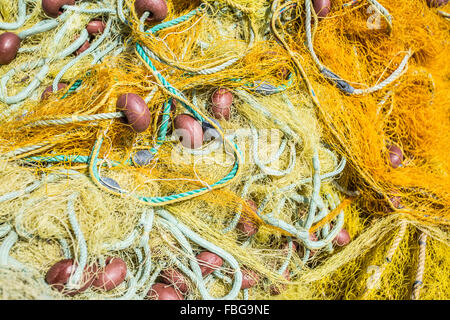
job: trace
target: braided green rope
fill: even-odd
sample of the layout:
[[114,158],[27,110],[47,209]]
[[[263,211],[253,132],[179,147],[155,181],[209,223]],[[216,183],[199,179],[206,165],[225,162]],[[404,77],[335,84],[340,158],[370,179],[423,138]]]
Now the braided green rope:
[[166,138],[167,133],[170,120],[170,111],[172,102],[172,98],[169,98],[169,99],[164,105],[162,116],[161,124],[159,128],[158,135],[156,142],[156,145],[149,150],[153,155],[155,155],[164,142]]
[[[139,200],[145,203],[153,205],[161,205],[165,204],[170,201],[178,200],[196,195],[210,190],[210,188],[205,187],[177,194],[167,196],[157,197],[134,196]],[[99,183],[100,178],[97,165],[98,161],[98,155],[103,139],[99,138],[96,143],[91,154],[90,159],[90,169],[92,178]],[[225,183],[234,178],[238,169],[239,165],[237,161],[235,165],[228,175],[210,186],[210,187],[214,187],[219,186]]]
[[[144,48],[137,41],[136,46],[136,50],[139,55],[145,62],[153,71],[166,89],[173,94],[177,96],[183,96],[181,92],[180,92],[169,83],[156,69],[153,65],[150,59],[145,52]],[[189,106],[180,101],[184,107],[188,109],[194,116],[197,119],[201,121],[205,121],[205,120],[198,112],[194,110]]]
[[[208,187],[193,190],[178,194],[162,197],[152,197],[136,196],[140,201],[154,205],[161,205],[170,202],[178,201],[184,198],[189,198],[211,190],[212,188],[220,186],[235,178],[239,167],[239,160],[236,158],[235,164],[231,171],[223,178],[215,183]],[[155,68],[149,58],[145,53],[142,47],[139,43],[136,43],[136,50],[143,60],[152,70],[167,90],[173,94],[182,97],[182,94],[172,86],[167,81]],[[100,185],[99,181],[100,179],[97,166],[98,159],[97,158],[103,141],[103,137],[99,137],[96,142],[91,153],[89,169],[92,177],[99,187]],[[185,105],[198,120],[205,121],[203,116],[189,106]],[[232,145],[237,152],[241,155],[240,151],[236,144],[232,142]],[[208,119],[206,120],[217,129],[217,125]],[[116,192],[117,196],[121,194]]]
[[173,19],[169,21],[163,22],[157,25],[146,31],[146,33],[154,34],[164,29],[166,29],[175,26],[188,20],[196,15],[200,13],[203,13],[206,8],[206,4],[202,3],[199,7],[180,17]]

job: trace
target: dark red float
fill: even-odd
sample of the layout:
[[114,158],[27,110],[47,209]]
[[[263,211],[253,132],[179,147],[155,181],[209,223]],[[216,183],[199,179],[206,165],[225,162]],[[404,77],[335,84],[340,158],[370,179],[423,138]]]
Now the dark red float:
[[82,285],[79,289],[67,289],[66,285],[71,275],[75,272],[76,264],[74,265],[74,259],[65,259],[58,262],[49,269],[47,273],[45,278],[47,283],[57,290],[68,296],[73,296],[84,291],[89,288],[94,280],[95,274],[97,270],[97,265],[86,266],[83,273],[81,281]]
[[193,117],[187,114],[181,114],[176,116],[174,120],[174,126],[176,130],[176,135],[181,139],[181,144],[187,148],[197,149],[202,146],[203,140],[203,130],[200,122]]
[[176,288],[182,293],[185,294],[188,290],[188,284],[185,276],[178,270],[174,268],[170,268],[162,271],[161,274],[162,280],[164,283],[173,285]]
[[136,0],[134,6],[135,4],[135,9],[138,16],[141,17],[145,12],[149,12],[150,16],[145,20],[148,22],[159,22],[165,19],[167,15],[168,11],[167,5],[164,0]]
[[95,35],[102,34],[106,27],[106,24],[101,20],[92,20],[87,24],[86,29],[88,31],[89,35]]
[[127,268],[126,264],[122,259],[118,258],[108,257],[105,262],[106,262],[106,266],[99,271],[92,284],[93,286],[106,291],[110,291],[120,285],[124,280],[126,276],[127,272]]
[[257,273],[249,269],[243,269],[241,270],[242,274],[242,279],[241,290],[250,288],[254,286],[258,283],[260,279]]
[[389,157],[390,163],[393,168],[397,168],[402,164],[403,160],[403,153],[401,149],[398,146],[392,145],[388,147]]
[[175,290],[173,286],[162,283],[155,283],[151,288],[147,294],[147,298],[151,300],[183,300],[183,298],[181,294]]
[[233,95],[228,89],[224,88],[218,88],[213,94],[211,99],[212,103],[212,107],[211,108],[213,116],[217,119],[221,119],[230,120],[231,106],[233,102]]
[[314,0],[313,2],[313,6],[315,11],[318,16],[318,17],[323,18],[327,16],[330,11],[331,7],[331,5],[330,0]]
[[75,0],[42,0],[42,8],[45,13],[49,16],[53,18],[57,18],[63,12],[62,7],[62,6],[67,5],[73,5],[75,4]]
[[213,253],[208,251],[203,251],[205,252],[202,252],[196,256],[198,262],[202,273],[202,277],[210,274],[215,270],[219,268],[223,265],[223,259],[219,256]]

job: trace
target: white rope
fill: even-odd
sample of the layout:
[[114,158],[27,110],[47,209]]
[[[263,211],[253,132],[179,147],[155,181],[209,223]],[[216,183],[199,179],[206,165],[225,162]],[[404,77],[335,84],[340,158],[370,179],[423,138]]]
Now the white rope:
[[106,120],[114,119],[124,117],[124,112],[113,112],[111,113],[104,113],[82,116],[84,115],[73,115],[72,117],[68,117],[59,119],[44,120],[40,120],[32,123],[26,126],[27,127],[51,126],[56,125],[64,125],[79,122]]

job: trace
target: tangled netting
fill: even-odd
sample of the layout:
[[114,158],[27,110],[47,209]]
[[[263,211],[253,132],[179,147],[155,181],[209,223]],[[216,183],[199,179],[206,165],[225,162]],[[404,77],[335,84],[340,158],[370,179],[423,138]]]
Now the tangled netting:
[[0,298],[10,299],[448,299],[450,295],[449,231],[450,217],[449,145],[450,141],[449,94],[450,70],[447,64],[449,27],[446,1],[327,1],[205,0],[201,1],[127,0],[78,1],[72,0],[0,0],[0,156]]

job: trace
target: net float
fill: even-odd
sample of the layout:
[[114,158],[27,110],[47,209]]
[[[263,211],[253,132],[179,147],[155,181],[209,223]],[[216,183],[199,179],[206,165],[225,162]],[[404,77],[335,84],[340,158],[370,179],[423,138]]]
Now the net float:
[[351,238],[347,230],[345,229],[341,229],[340,231],[334,239],[332,243],[338,246],[344,246],[351,242]]
[[67,5],[73,5],[75,4],[75,0],[42,0],[42,8],[45,13],[49,16],[53,18],[57,18],[59,15],[63,13],[63,11],[62,6]]
[[85,268],[82,277],[81,282],[83,286],[78,289],[67,289],[66,285],[70,277],[75,271],[77,265],[75,264],[73,259],[65,259],[58,262],[51,267],[48,271],[45,278],[46,282],[53,288],[61,292],[66,295],[73,296],[84,291],[89,288],[94,280],[97,269],[96,264]]
[[134,5],[137,14],[140,18],[146,11],[150,13],[149,17],[146,20],[146,22],[159,22],[165,19],[168,13],[167,3],[163,0],[136,0]]
[[147,294],[147,298],[151,300],[183,300],[183,298],[181,294],[174,289],[171,285],[167,285],[163,283],[155,283],[151,288]]
[[106,24],[101,20],[92,20],[87,24],[86,29],[90,36],[95,35],[102,34],[104,31],[106,27]]
[[248,237],[249,237],[257,233],[259,229],[259,226],[250,218],[245,216],[241,216],[237,225],[237,229],[241,231],[243,233]]
[[[47,87],[46,88],[43,92],[41,96],[41,100],[44,100],[48,98],[53,92],[53,86],[51,85]],[[58,83],[57,86],[58,92],[68,86],[67,85],[66,83],[65,83]]]
[[201,147],[203,142],[203,132],[202,127],[199,121],[198,121],[193,117],[187,114],[181,114],[176,116],[174,120],[174,126],[176,130],[176,135],[180,138],[181,144],[185,147],[195,149]]
[[428,0],[426,1],[429,7],[440,7],[448,3],[448,0]]
[[0,65],[6,65],[10,63],[15,58],[20,47],[21,41],[21,40],[15,33],[9,32],[5,32],[0,35]]
[[125,115],[126,121],[131,127],[134,131],[138,133],[143,132],[148,128],[151,122],[151,116],[150,112],[146,103],[139,95],[132,93],[121,94],[118,99],[116,105],[118,111],[122,111]]
[[231,107],[233,100],[233,95],[228,89],[224,88],[219,88],[213,93],[211,98],[212,104],[211,110],[213,115],[216,119],[224,119],[228,121],[230,119]]
[[166,284],[170,284],[177,288],[181,293],[185,294],[188,290],[188,286],[186,278],[180,271],[174,268],[168,268],[170,269],[166,269],[161,272],[162,281]]
[[330,11],[331,7],[331,5],[330,0],[314,0],[313,2],[313,6],[315,11],[318,16],[318,17],[323,18],[327,16]]
[[[270,287],[270,293],[272,296],[281,294],[282,291],[286,290],[287,285],[283,283],[278,285],[272,284]],[[287,281],[290,281],[290,272],[288,268],[286,268],[282,275]]]
[[126,276],[127,272],[127,265],[122,259],[114,257],[108,257],[105,262],[107,264],[101,269],[100,269],[91,285],[95,287],[105,291],[109,291],[115,288],[121,284],[124,280]]
[[196,258],[200,266],[201,272],[202,272],[202,276],[206,276],[210,274],[215,270],[223,265],[223,259],[219,256],[213,253],[208,251],[204,251],[197,255]]
[[257,273],[249,269],[244,268],[241,270],[242,274],[242,279],[241,290],[244,289],[248,289],[254,286],[258,283],[260,279]]
[[401,149],[398,146],[392,145],[388,147],[389,157],[390,163],[393,168],[397,168],[402,164],[403,160],[403,153]]

